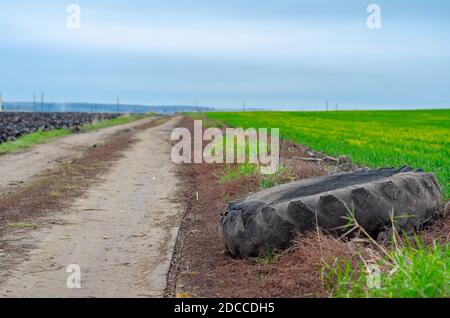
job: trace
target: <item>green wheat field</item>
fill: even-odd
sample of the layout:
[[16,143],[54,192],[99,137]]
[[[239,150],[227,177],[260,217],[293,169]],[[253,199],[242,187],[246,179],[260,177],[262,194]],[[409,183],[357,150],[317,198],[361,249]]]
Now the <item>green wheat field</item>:
[[206,113],[209,119],[217,120],[230,126],[247,128],[254,127],[279,128],[281,136],[285,139],[306,145],[316,150],[334,156],[349,155],[356,164],[373,168],[380,167],[398,167],[406,165],[416,168],[421,168],[436,175],[442,187],[445,200],[450,200],[450,109],[442,110],[375,111],[341,111],[319,112],[216,112]]

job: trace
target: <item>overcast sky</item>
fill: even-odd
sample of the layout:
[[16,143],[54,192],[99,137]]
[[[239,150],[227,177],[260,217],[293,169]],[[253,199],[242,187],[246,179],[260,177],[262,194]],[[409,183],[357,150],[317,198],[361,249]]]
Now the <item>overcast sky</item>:
[[[450,108],[450,2],[438,0],[393,0],[379,1],[343,0],[339,1],[305,0],[174,0],[156,1],[152,0],[14,1],[0,0],[0,90],[5,100],[31,100],[34,92],[44,91],[48,101],[63,102],[114,102],[118,94],[123,102],[152,105],[171,104],[192,104],[221,107],[240,107],[245,99],[247,107],[282,109],[323,109],[327,99],[332,108],[337,102],[340,108],[352,109],[391,108]],[[81,7],[81,29],[71,29],[66,26],[67,7],[72,2]],[[381,29],[369,29],[365,23],[369,15],[365,10],[373,2],[381,7]]]

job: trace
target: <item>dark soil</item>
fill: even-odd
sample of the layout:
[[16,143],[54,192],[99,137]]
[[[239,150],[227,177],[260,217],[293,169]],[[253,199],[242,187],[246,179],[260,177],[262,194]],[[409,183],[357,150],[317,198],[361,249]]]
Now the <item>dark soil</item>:
[[0,112],[0,143],[13,140],[23,135],[29,134],[39,130],[48,131],[53,129],[72,128],[80,127],[79,126],[101,120],[112,119],[120,116],[120,114],[106,113],[97,114],[93,113],[28,113],[22,112],[18,113],[14,112]]

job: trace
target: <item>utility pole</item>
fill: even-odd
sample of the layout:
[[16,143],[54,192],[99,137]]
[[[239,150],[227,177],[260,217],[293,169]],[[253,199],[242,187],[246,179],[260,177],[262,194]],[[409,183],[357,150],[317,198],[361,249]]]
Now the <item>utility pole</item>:
[[327,99],[326,104],[326,111],[330,110],[329,109],[329,103]]
[[245,113],[246,109],[246,101],[244,101],[243,104],[243,110]]
[[44,92],[41,92],[41,112],[45,111],[44,110]]
[[335,109],[337,112],[338,108],[338,103],[336,103],[335,105]]

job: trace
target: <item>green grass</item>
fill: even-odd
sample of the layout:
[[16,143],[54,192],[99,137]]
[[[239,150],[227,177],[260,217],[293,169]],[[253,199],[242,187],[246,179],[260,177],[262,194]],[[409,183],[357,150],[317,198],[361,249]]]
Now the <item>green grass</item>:
[[280,166],[275,174],[269,175],[260,175],[260,168],[257,164],[243,163],[232,166],[226,166],[224,172],[219,178],[219,183],[222,184],[233,181],[238,180],[242,177],[257,175],[260,177],[260,188],[265,189],[270,188],[283,183],[282,176],[288,176],[289,172],[288,168],[285,166]]
[[261,266],[272,265],[280,256],[280,254],[277,254],[277,252],[271,248],[267,247],[266,248],[263,254],[263,255],[260,256],[255,258],[256,263]]
[[153,114],[145,114],[143,115],[140,114],[136,115],[126,115],[122,116],[112,119],[101,121],[98,122],[93,124],[88,124],[81,127],[82,132],[87,132],[100,129],[119,125],[123,125],[146,117],[153,116]]
[[239,164],[235,166],[229,167],[228,166],[223,175],[219,177],[219,183],[222,183],[221,184],[237,180],[244,176],[249,176],[257,174],[259,170],[259,168],[256,164],[252,164],[247,163],[243,164]]
[[29,223],[25,223],[20,222],[16,223],[9,223],[8,226],[9,228],[16,229],[36,229],[39,227],[35,224]]
[[[446,243],[441,245],[436,243],[425,245],[416,234],[414,238],[404,235],[400,236],[393,226],[390,249],[380,244],[368,234],[358,222],[353,210],[348,217],[350,231],[358,230],[371,244],[373,250],[369,253],[367,248],[365,254],[360,251],[353,257],[345,259],[339,258],[331,263],[323,260],[325,264],[322,274],[325,289],[331,291],[331,297],[348,298],[360,298],[364,297],[373,298],[441,298],[450,296],[450,245]],[[392,225],[397,221],[392,211],[391,218]]]
[[[0,144],[0,155],[15,152],[29,148],[32,146],[45,143],[53,139],[70,135],[72,132],[68,129],[54,129],[56,130],[44,131],[39,131],[26,135],[19,137],[15,141],[11,141]],[[113,126],[126,124],[136,120],[144,118],[152,114],[147,114],[145,115],[133,115],[121,116],[113,119],[101,121],[97,123],[85,125],[81,127],[82,132],[86,132]]]
[[260,184],[260,188],[263,189],[267,189],[276,186],[285,182],[285,179],[281,177],[285,176],[291,181],[295,181],[295,177],[289,175],[289,170],[287,166],[283,166],[281,164],[275,174],[261,176]]
[[0,144],[0,154],[4,154],[8,153],[15,152],[28,148],[34,145],[41,144],[47,142],[52,139],[69,135],[71,134],[71,131],[67,129],[55,129],[57,130],[45,131],[40,131],[26,135],[20,137],[14,141],[12,141]]
[[409,111],[353,111],[319,112],[221,112],[207,113],[208,119],[216,120],[233,127],[253,128],[280,128],[280,134],[285,139],[309,146],[317,150],[333,156],[346,155],[350,156],[355,164],[374,168],[384,166],[398,167],[405,165],[435,173],[444,191],[444,196],[446,200],[450,199],[450,110],[413,110]]
[[370,274],[366,262],[360,261],[356,271],[349,260],[340,260],[335,263],[324,268],[324,282],[331,291],[331,296],[339,298],[361,298],[365,297],[376,298],[415,298],[419,297],[426,298],[441,298],[450,296],[450,245],[442,246],[436,245],[425,247],[417,240],[417,247],[413,247],[413,244],[392,251],[385,257],[378,260],[375,265],[381,270],[376,274]]

